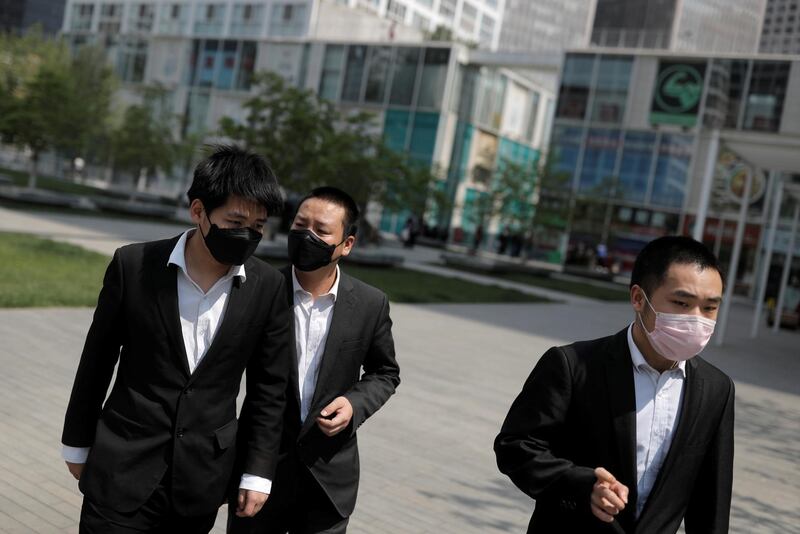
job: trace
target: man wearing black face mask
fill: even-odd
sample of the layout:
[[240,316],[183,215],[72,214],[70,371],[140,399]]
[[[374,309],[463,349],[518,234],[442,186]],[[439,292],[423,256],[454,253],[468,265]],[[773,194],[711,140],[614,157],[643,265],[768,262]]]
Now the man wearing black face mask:
[[283,270],[287,286],[287,300],[294,310],[295,356],[289,383],[280,460],[277,471],[274,492],[261,513],[253,518],[244,518],[229,514],[229,532],[283,534],[344,533],[355,506],[359,476],[356,429],[388,400],[400,382],[391,330],[388,300],[383,293],[345,274],[338,266],[339,259],[350,254],[355,242],[358,207],[350,196],[337,188],[323,187],[313,191],[300,204],[289,235],[288,248],[291,265]]
[[[80,525],[81,533],[150,532],[207,533],[213,526],[218,508],[224,502],[236,455],[237,427],[246,428],[248,439],[241,448],[242,470],[235,513],[246,517],[256,514],[267,499],[275,472],[290,361],[290,311],[285,299],[285,281],[279,272],[251,256],[259,243],[265,220],[282,206],[276,176],[261,157],[234,147],[221,147],[197,166],[188,196],[194,228],[173,239],[126,246],[118,250],[108,268],[77,373],[64,424],[63,455],[84,496]],[[247,417],[236,422],[236,399],[244,369],[247,373]],[[107,400],[103,403],[117,361],[116,382]]]

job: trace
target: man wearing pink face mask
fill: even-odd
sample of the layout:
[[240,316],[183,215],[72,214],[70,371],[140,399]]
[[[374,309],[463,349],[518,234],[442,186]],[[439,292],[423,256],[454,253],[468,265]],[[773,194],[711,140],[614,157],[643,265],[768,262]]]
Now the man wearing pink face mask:
[[494,445],[499,468],[523,491],[537,501],[528,533],[564,532],[650,534],[676,533],[683,520],[687,534],[711,534],[728,532],[732,485],[734,406],[734,385],[730,378],[697,355],[704,349],[713,333],[724,285],[718,260],[704,245],[688,237],[672,236],[652,240],[639,254],[632,274],[630,295],[634,316],[631,325],[611,337],[551,348],[542,356],[512,406]]

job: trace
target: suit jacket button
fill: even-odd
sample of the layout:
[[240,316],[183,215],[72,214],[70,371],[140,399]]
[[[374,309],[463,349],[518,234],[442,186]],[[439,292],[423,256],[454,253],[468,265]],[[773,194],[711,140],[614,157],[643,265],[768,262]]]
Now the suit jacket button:
[[184,430],[186,430],[182,428],[178,428],[176,434],[178,438],[182,438],[184,435]]

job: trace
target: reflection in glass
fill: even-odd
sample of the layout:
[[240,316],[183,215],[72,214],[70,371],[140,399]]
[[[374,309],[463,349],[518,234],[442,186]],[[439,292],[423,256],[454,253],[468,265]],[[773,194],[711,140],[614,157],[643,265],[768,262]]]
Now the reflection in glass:
[[623,117],[628,93],[632,62],[632,58],[616,56],[612,57],[602,57],[598,66],[598,72],[595,84],[595,92],[592,116],[592,120],[597,122],[620,123]]
[[579,191],[601,196],[608,196],[614,188],[614,171],[617,154],[619,147],[619,130],[603,129],[590,129],[586,140],[583,160],[579,183]]
[[650,204],[674,208],[681,208],[683,204],[687,187],[692,149],[692,136],[664,133],[658,148],[658,155]]
[[755,61],[753,66],[745,113],[743,128],[748,130],[769,131],[779,131],[780,123],[788,82],[790,63],[773,61]]
[[321,98],[334,101],[338,98],[338,92],[344,54],[344,46],[340,45],[327,45],[323,64],[323,68],[320,83],[319,94]]
[[569,55],[565,61],[558,102],[557,117],[583,120],[586,114],[595,56],[591,55]]
[[391,58],[391,48],[387,47],[375,47],[370,49],[370,55],[367,79],[367,83],[365,99],[366,102],[383,104],[386,88],[386,80],[388,75]]
[[449,49],[437,48],[427,48],[425,54],[423,68],[417,105],[420,108],[431,108],[438,109],[441,107],[447,75],[447,71],[450,53]]
[[573,179],[577,166],[584,129],[568,126],[555,125],[553,129],[552,140],[548,162],[548,167],[544,177],[543,186],[548,189],[555,190],[566,190],[571,188]]
[[392,86],[390,100],[391,104],[408,106],[412,103],[414,94],[415,84],[421,49],[417,48],[408,48],[405,47],[397,49],[392,80]]
[[365,68],[367,50],[367,46],[350,46],[348,52],[344,83],[342,95],[342,100],[350,102],[359,102],[363,77]]
[[649,177],[655,150],[656,134],[648,132],[627,131],[625,135],[623,152],[621,162],[618,185],[616,190],[617,198],[639,202],[644,201],[646,195]]

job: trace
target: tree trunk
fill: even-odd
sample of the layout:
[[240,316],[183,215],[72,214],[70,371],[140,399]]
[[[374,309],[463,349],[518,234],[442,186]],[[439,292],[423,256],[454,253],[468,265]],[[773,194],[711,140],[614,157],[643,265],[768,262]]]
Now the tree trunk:
[[30,167],[28,185],[28,189],[36,189],[37,185],[37,181],[38,177],[37,172],[38,171],[37,166],[39,156],[38,152],[33,152],[30,161]]

